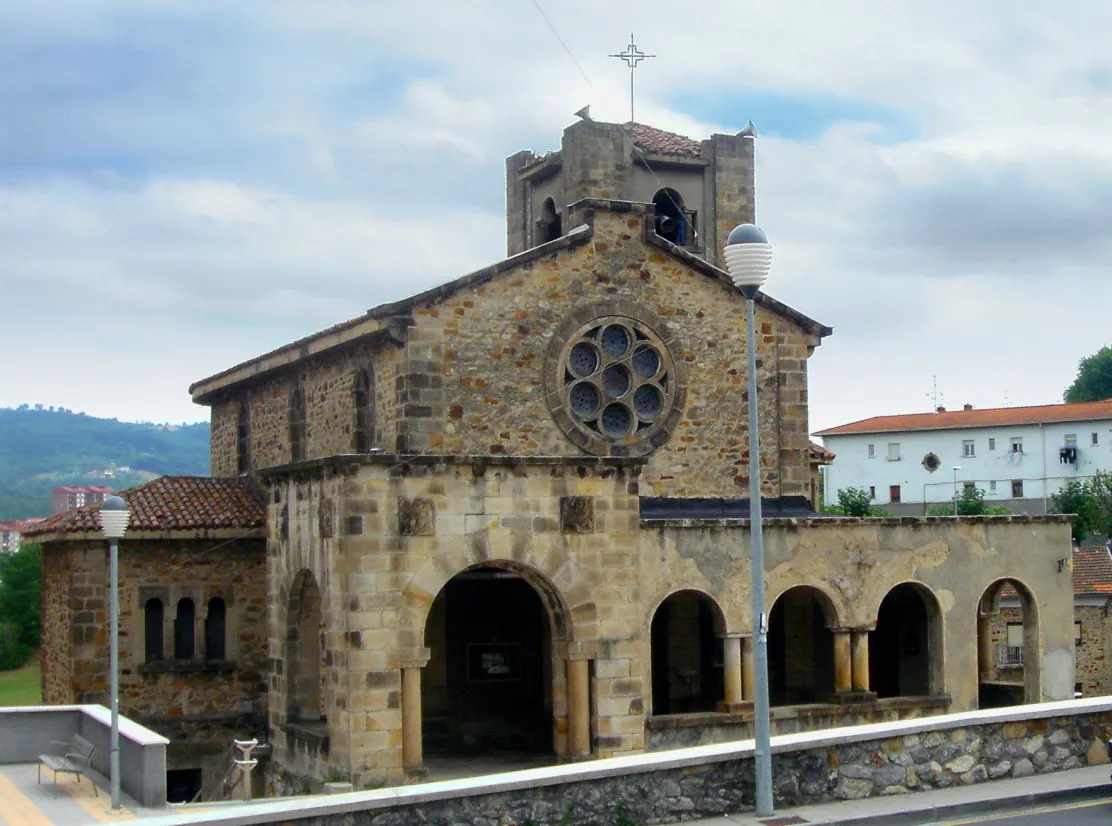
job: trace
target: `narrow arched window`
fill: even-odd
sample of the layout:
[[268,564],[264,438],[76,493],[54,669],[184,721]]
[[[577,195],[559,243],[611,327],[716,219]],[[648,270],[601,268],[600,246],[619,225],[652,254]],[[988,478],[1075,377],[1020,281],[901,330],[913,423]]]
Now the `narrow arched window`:
[[542,205],[541,216],[538,222],[539,237],[538,243],[543,244],[557,239],[562,236],[561,218],[556,210],[555,203],[552,198],[546,198]]
[[355,376],[354,389],[354,408],[355,416],[353,446],[355,453],[367,453],[375,443],[375,415],[373,368],[358,370]]
[[674,244],[685,247],[689,234],[689,222],[684,207],[684,201],[679,192],[671,188],[665,188],[658,191],[653,198],[653,202],[655,210],[655,228],[657,235]]
[[174,660],[193,660],[195,647],[195,606],[193,600],[184,598],[178,601],[176,618],[174,624]]
[[240,405],[238,413],[236,442],[237,472],[243,474],[248,472],[250,465],[250,428],[249,405],[245,402]]
[[163,633],[164,607],[162,601],[157,598],[151,598],[144,604],[144,627],[145,661],[149,663],[163,660]]
[[288,416],[291,453],[291,462],[303,461],[306,457],[306,411],[304,394],[301,388],[296,387],[291,397]]
[[226,660],[226,604],[222,598],[217,597],[210,600],[205,621],[205,657],[209,660]]

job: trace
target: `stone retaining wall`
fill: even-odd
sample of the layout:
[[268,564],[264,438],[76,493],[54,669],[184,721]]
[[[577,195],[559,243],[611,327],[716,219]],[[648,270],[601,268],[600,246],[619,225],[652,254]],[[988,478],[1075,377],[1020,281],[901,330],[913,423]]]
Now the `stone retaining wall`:
[[[752,741],[644,754],[484,777],[349,794],[262,803],[213,814],[205,821],[216,824],[296,823],[317,826],[401,826],[416,822],[437,826],[467,823],[476,826],[509,826],[513,824],[653,824],[702,818],[747,810],[753,799]],[[775,797],[779,806],[905,793],[1075,768],[1107,761],[1103,743],[1112,730],[1112,699],[1097,698],[939,716],[921,719],[780,736],[773,739]],[[173,817],[151,822],[163,826],[191,821]]]

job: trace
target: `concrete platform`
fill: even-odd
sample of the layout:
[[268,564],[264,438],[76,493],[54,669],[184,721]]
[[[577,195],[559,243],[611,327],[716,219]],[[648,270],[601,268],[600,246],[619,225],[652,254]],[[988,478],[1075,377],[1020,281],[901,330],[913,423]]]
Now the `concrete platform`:
[[[84,826],[90,824],[131,821],[144,817],[167,814],[166,808],[152,809],[142,807],[125,794],[121,795],[122,809],[111,810],[108,779],[94,772],[91,777],[78,778],[69,774],[60,774],[55,785],[52,773],[43,769],[41,785],[37,781],[37,764],[0,764],[0,823],[4,826]],[[98,789],[94,795],[92,782],[96,782]]]

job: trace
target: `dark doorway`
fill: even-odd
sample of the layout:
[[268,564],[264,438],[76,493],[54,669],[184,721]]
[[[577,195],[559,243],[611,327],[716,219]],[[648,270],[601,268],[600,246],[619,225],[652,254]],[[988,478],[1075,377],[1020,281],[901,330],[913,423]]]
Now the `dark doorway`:
[[551,637],[546,609],[534,588],[518,575],[495,568],[479,568],[457,575],[445,585],[431,607],[426,623],[425,642],[431,655],[422,680],[424,750],[427,755],[471,755],[482,752],[552,753],[553,747],[552,668]]
[[870,687],[880,698],[900,696],[923,696],[931,693],[931,676],[932,654],[936,643],[931,633],[933,603],[930,610],[916,585],[905,583],[894,587],[881,602],[877,617],[876,630],[871,633],[869,643],[869,671]]
[[718,702],[723,699],[722,642],[715,630],[715,609],[709,598],[694,591],[681,591],[666,598],[654,614],[651,629],[652,683],[652,708],[654,716],[714,710]]
[[768,658],[770,704],[775,705],[790,705],[826,702],[833,692],[834,685],[833,662],[833,636],[828,627],[820,592],[806,586],[799,586],[788,590],[778,598],[769,615]]
[[190,803],[195,801],[202,788],[202,768],[190,768],[188,769],[171,769],[166,771],[167,803]]

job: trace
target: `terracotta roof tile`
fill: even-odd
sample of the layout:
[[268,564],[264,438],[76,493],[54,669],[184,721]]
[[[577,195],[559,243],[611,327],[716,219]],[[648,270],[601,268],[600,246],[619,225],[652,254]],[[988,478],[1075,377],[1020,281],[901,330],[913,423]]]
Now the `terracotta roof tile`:
[[810,441],[808,447],[808,452],[810,459],[827,463],[831,462],[836,458],[836,454],[822,446]]
[[1102,419],[1112,419],[1112,398],[1101,401],[1071,404],[1062,404],[1021,407],[975,409],[874,417],[821,431],[816,434],[820,436],[965,428],[970,427],[1002,426]]
[[1075,549],[1073,557],[1073,582],[1075,595],[1112,594],[1112,557],[1106,549],[1101,547]]
[[[265,525],[265,506],[247,478],[165,476],[123,491],[118,494],[128,502],[131,512],[128,530],[160,531],[216,529],[257,529]],[[74,509],[50,518],[36,525],[23,535],[30,537],[55,533],[82,533],[100,530],[97,514],[100,503]]]
[[699,142],[681,135],[638,123],[630,123],[626,125],[632,134],[635,145],[646,152],[660,154],[692,157],[697,158],[701,156],[701,147]]

